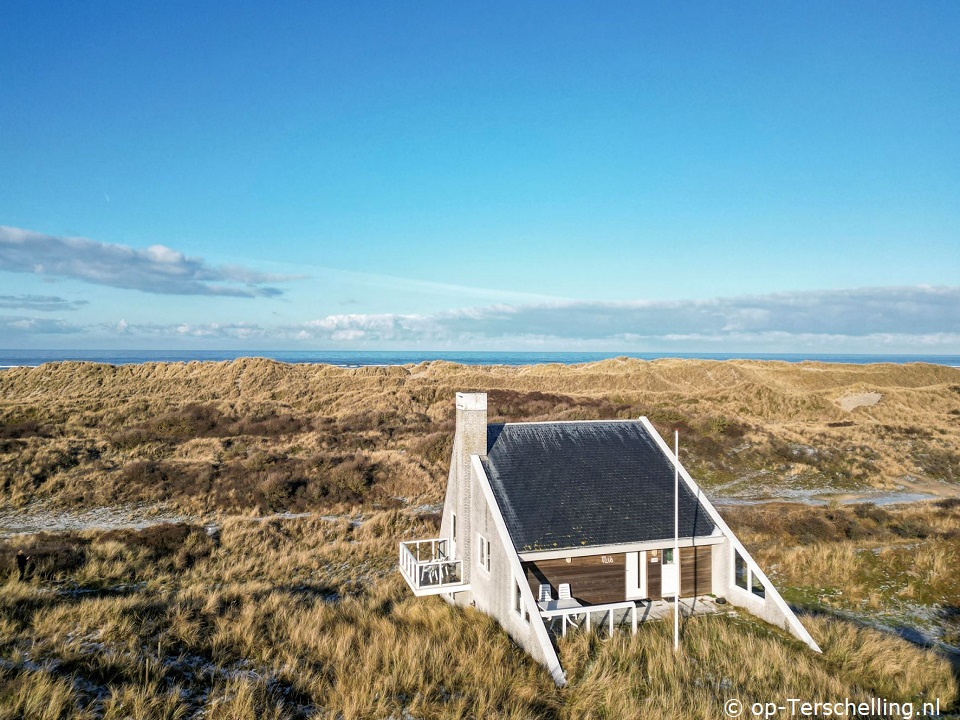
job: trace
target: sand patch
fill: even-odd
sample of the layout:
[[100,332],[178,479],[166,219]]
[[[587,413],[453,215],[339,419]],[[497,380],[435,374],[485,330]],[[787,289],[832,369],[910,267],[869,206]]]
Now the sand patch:
[[851,411],[859,407],[876,406],[883,397],[881,393],[873,392],[844,396],[837,401],[841,408],[847,411]]

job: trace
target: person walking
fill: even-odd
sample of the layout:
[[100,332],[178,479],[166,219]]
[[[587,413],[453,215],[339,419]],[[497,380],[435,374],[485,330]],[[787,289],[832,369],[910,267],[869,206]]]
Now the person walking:
[[19,580],[24,582],[27,567],[30,557],[26,555],[22,549],[17,551],[16,560],[19,573]]

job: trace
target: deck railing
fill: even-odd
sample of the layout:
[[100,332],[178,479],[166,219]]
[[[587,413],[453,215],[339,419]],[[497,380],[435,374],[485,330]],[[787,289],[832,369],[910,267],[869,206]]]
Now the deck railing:
[[448,554],[448,539],[428,539],[400,542],[399,547],[399,561],[401,572],[415,593],[441,591],[463,584],[462,561],[450,558]]
[[[565,637],[568,626],[578,629],[582,625],[589,632],[594,624],[599,628],[606,624],[609,632],[612,635],[616,626],[624,626],[629,615],[631,632],[635,634],[638,626],[637,609],[636,605],[632,600],[614,603],[591,605],[549,610],[541,610],[540,614],[543,619],[548,622],[551,629],[559,618],[561,626],[561,635]],[[619,619],[615,618],[619,611],[623,611]]]

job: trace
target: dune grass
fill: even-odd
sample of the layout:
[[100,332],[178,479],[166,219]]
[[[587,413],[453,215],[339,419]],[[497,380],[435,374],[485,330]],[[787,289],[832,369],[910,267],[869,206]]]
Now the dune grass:
[[[244,359],[225,363],[149,364],[117,367],[85,363],[54,363],[35,368],[14,368],[0,372],[0,477],[5,501],[18,506],[42,498],[74,506],[166,501],[193,513],[216,509],[233,512],[318,509],[340,504],[396,503],[396,498],[434,498],[441,494],[453,423],[455,391],[487,390],[492,420],[565,420],[649,416],[664,433],[680,427],[686,464],[705,486],[723,488],[743,478],[837,491],[897,487],[907,480],[960,482],[960,369],[924,364],[852,366],[745,361],[611,360],[580,366],[468,367],[439,362],[402,367],[348,369]],[[879,404],[846,412],[839,405],[841,397],[868,391],[882,394]]]
[[[162,503],[218,521],[218,533],[190,524],[105,532],[53,532],[0,543],[0,718],[600,718],[723,717],[722,701],[883,696],[892,701],[940,698],[942,707],[957,707],[957,678],[944,656],[859,622],[897,608],[944,611],[959,607],[960,508],[948,502],[902,508],[769,506],[724,509],[724,515],[790,600],[814,613],[803,618],[825,653],[816,656],[787,635],[739,613],[685,622],[682,654],[673,655],[668,622],[645,625],[636,637],[571,635],[558,646],[570,683],[561,689],[489,619],[481,613],[410,595],[395,568],[397,539],[435,536],[451,447],[455,390],[488,390],[493,421],[650,417],[660,429],[682,428],[686,465],[709,486],[895,487],[907,476],[951,488],[956,481],[960,430],[960,371],[933,366],[827,366],[816,364],[612,360],[581,367],[469,368],[438,362],[403,368],[343,369],[242,360],[231,363],[153,364],[125,367],[70,363],[0,372],[0,497],[8,508],[40,501],[58,508]],[[844,412],[836,401],[847,394],[870,391],[882,393],[880,404]],[[35,559],[29,582],[18,583],[11,557],[23,545]],[[940,624],[945,642],[953,631],[949,618]],[[305,518],[271,514],[311,511]]]
[[394,533],[425,533],[424,521],[396,510],[379,512],[357,528],[343,521],[308,518],[262,521],[237,517],[224,523],[217,546],[185,570],[148,553],[129,536],[124,542],[84,532],[88,556],[83,567],[20,584],[11,576],[0,589],[0,717],[30,717],[42,704],[44,717],[160,717],[289,718],[312,717],[375,718],[408,716],[423,718],[715,717],[728,696],[757,702],[772,697],[867,697],[872,694],[900,701],[939,697],[944,706],[957,700],[957,685],[947,660],[889,635],[823,616],[804,619],[825,651],[818,657],[781,632],[740,614],[691,619],[683,627],[683,653],[673,655],[670,623],[649,623],[634,637],[623,634],[606,641],[590,635],[570,635],[559,647],[571,683],[558,690],[544,670],[516,648],[494,622],[476,611],[453,608],[437,598],[414,599],[394,569]]
[[39,717],[385,718],[502,718],[717,717],[727,697],[753,702],[786,697],[884,697],[892,701],[939,699],[943,708],[956,703],[958,685],[947,659],[893,636],[827,616],[803,618],[825,652],[818,656],[782,632],[739,613],[685,620],[682,653],[673,655],[670,622],[647,623],[635,637],[620,633],[609,640],[573,633],[558,646],[570,683],[557,689],[545,670],[518,649],[491,619],[475,611],[451,607],[438,598],[414,599],[395,570],[395,537],[430,534],[432,520],[396,510],[377,511],[358,527],[342,519],[300,518],[264,520],[234,517],[224,522],[215,547],[187,567],[177,567],[169,555],[148,552],[136,536],[89,532],[74,537],[87,543],[84,565],[19,583],[11,574],[0,590],[0,717],[31,717],[41,698],[51,699]]

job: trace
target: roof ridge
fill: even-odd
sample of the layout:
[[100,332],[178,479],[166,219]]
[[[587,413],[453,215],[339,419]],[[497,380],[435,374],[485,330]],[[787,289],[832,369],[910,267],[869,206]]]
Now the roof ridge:
[[603,419],[581,420],[542,421],[525,421],[497,423],[488,423],[488,425],[518,426],[523,425],[550,425],[573,424],[604,423],[641,423],[641,417],[634,419]]

